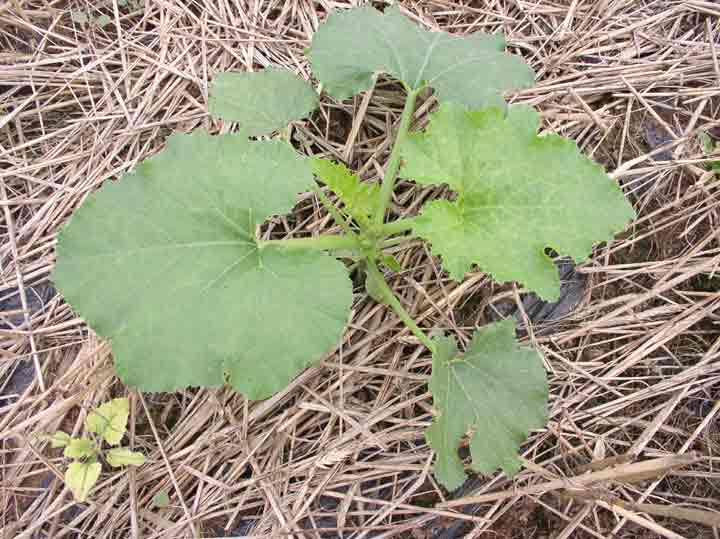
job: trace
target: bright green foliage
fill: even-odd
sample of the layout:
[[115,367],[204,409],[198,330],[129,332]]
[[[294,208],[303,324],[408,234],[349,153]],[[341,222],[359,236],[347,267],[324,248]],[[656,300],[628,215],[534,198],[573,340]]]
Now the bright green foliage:
[[317,177],[335,193],[345,205],[345,211],[360,223],[368,224],[371,216],[376,212],[380,201],[380,190],[378,184],[370,184],[363,182],[343,164],[317,158],[312,160],[312,168]]
[[71,440],[70,435],[62,431],[58,431],[52,435],[47,437],[46,439],[49,440],[52,448],[59,448],[66,447]]
[[288,71],[273,69],[266,69],[259,72],[229,72],[216,74],[212,84],[208,106],[211,114],[224,119],[238,122],[242,131],[252,135],[263,135],[284,127],[290,122],[304,117],[318,106],[318,96],[307,81]]
[[65,481],[67,485],[71,490],[76,501],[81,502],[86,501],[89,493],[98,480],[101,472],[101,464],[98,462],[72,462],[69,466],[65,474]]
[[461,460],[458,455],[458,446],[462,437],[468,430],[473,429],[470,444],[472,467],[475,471],[488,474],[500,467],[510,476],[520,469],[520,463],[515,455],[531,429],[545,425],[548,393],[545,371],[537,351],[518,347],[515,337],[513,320],[505,320],[477,331],[463,356],[459,356],[455,340],[448,337],[435,338],[436,350],[433,356],[432,376],[429,385],[439,415],[426,432],[426,439],[437,455],[435,469],[436,477],[450,490],[459,487],[466,478]]
[[118,445],[121,441],[126,431],[129,414],[129,402],[127,398],[118,398],[105,403],[89,413],[85,421],[86,429],[90,432],[96,433],[110,445]]
[[[704,150],[707,155],[713,154],[716,150],[720,149],[720,145],[713,141],[713,140],[708,134],[704,132],[700,132],[698,136],[699,136],[701,142]],[[711,161],[706,165],[709,170],[720,174],[720,159],[715,161]]]
[[467,112],[457,106],[443,105],[435,115],[427,131],[409,136],[403,149],[406,162],[401,174],[423,184],[447,183],[459,195],[456,201],[439,200],[427,204],[416,221],[413,231],[431,242],[434,253],[442,257],[444,267],[455,280],[461,280],[474,263],[498,281],[518,281],[548,300],[559,297],[559,277],[552,261],[545,253],[546,247],[579,260],[590,255],[594,241],[611,239],[613,234],[622,230],[634,216],[633,210],[616,184],[611,181],[600,166],[582,155],[573,141],[554,135],[538,137],[539,115],[532,108],[522,105],[510,107],[506,114],[498,108]]
[[139,466],[145,463],[145,456],[141,453],[132,451],[126,448],[113,448],[107,452],[106,458],[109,464],[114,467],[118,467],[130,465]]
[[473,108],[501,104],[503,91],[528,87],[534,82],[534,73],[520,58],[503,52],[505,47],[503,36],[475,33],[461,38],[442,32],[430,32],[422,29],[401,14],[398,7],[387,8],[384,14],[369,6],[331,14],[315,34],[308,54],[315,74],[330,94],[337,99],[344,99],[373,87],[375,73],[387,73],[403,82],[410,91],[427,86],[434,88],[441,101],[451,101]]
[[190,386],[216,387],[224,383],[226,373],[232,386],[252,399],[266,398],[284,387],[300,371],[337,343],[348,318],[352,295],[351,283],[343,264],[319,252],[268,247],[260,250],[255,240],[256,227],[270,216],[291,210],[298,193],[311,187],[313,179],[309,165],[282,141],[251,142],[239,135],[212,136],[199,132],[190,135],[173,135],[164,152],[138,165],[135,174],[105,184],[101,190],[87,199],[58,237],[58,261],[53,278],[69,302],[100,335],[111,339],[118,374],[125,383],[149,391],[169,391]]
[[85,438],[71,438],[65,447],[64,452],[64,456],[68,458],[82,459],[92,457],[97,454],[96,446],[92,439]]

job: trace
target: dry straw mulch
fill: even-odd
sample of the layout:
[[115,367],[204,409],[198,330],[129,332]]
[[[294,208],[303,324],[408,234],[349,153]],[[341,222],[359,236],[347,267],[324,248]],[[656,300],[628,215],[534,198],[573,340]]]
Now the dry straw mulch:
[[[395,253],[407,270],[388,278],[426,328],[440,328],[466,339],[475,327],[512,312],[526,328],[527,339],[542,348],[551,381],[550,421],[523,446],[524,469],[513,481],[500,474],[472,479],[460,493],[445,493],[430,475],[431,455],[421,433],[432,418],[428,355],[387,308],[367,299],[359,282],[351,322],[340,346],[281,393],[264,402],[249,403],[230,390],[192,390],[162,395],[132,393],[131,444],[150,458],[137,470],[105,471],[88,504],[74,504],[63,483],[61,455],[36,436],[62,428],[79,434],[89,408],[128,391],[114,378],[109,346],[94,336],[49,285],[56,232],[89,193],[161,148],[168,133],[202,128],[217,132],[233,127],[211,120],[206,113],[208,82],[218,71],[283,66],[308,77],[303,51],[313,31],[329,10],[348,8],[351,1],[174,0],[104,1],[6,0],[0,7],[0,299],[4,311],[0,333],[1,537],[159,538],[249,535],[256,537],[431,538],[718,537],[711,527],[720,508],[717,415],[720,408],[720,257],[717,185],[696,136],[702,130],[717,134],[720,99],[720,6],[704,0],[436,0],[404,3],[405,12],[422,26],[458,33],[504,31],[512,51],[522,54],[538,72],[537,86],[512,98],[533,104],[543,113],[545,130],[573,138],[620,182],[638,210],[639,220],[612,245],[601,247],[573,276],[572,297],[560,309],[539,305],[510,285],[499,286],[477,271],[461,284],[449,281],[421,244],[406,246]],[[401,98],[393,81],[382,81],[374,92],[340,104],[325,99],[321,110],[293,127],[293,137],[301,151],[345,160],[371,182],[379,176],[388,157],[386,131],[399,117]],[[327,232],[333,225],[312,195],[303,197],[292,215],[273,220],[267,231],[275,235]],[[419,189],[408,182],[399,184],[396,211],[411,213],[442,190]],[[429,96],[417,111],[415,126],[422,126],[435,103]],[[168,508],[153,507],[152,497],[163,489],[171,495]],[[91,22],[79,23],[70,13],[84,10]],[[110,16],[102,28],[96,17]]]

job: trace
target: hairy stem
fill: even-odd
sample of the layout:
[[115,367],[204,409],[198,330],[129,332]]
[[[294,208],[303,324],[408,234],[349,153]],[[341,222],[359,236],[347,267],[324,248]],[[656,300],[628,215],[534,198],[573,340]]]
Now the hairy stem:
[[408,231],[410,231],[414,224],[416,218],[409,218],[399,219],[389,223],[381,224],[380,231],[383,235],[388,236]]
[[357,237],[353,235],[328,235],[308,238],[295,238],[275,240],[257,240],[257,244],[260,249],[268,247],[279,247],[287,249],[312,250],[358,250],[359,247]]
[[410,330],[432,353],[435,353],[435,345],[432,341],[415,322],[412,317],[405,309],[387,283],[384,277],[378,268],[375,261],[369,258],[367,261],[368,265],[368,271],[376,282],[379,291],[387,303]]
[[384,221],[386,210],[390,202],[394,188],[400,164],[401,153],[400,153],[402,144],[409,130],[415,106],[416,99],[420,90],[408,91],[399,127],[394,143],[389,162],[382,183],[380,197],[380,204],[375,215],[375,220],[376,224],[381,225]]

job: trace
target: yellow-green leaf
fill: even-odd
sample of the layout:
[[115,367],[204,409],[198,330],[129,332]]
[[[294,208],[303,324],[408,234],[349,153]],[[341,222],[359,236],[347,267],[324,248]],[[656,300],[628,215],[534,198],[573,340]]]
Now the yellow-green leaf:
[[345,211],[360,223],[367,223],[378,207],[380,199],[380,189],[378,185],[366,183],[353,173],[343,163],[337,163],[322,159],[316,158],[311,161],[314,174],[335,193],[345,205]]
[[85,423],[87,431],[96,433],[110,445],[118,445],[122,439],[126,431],[129,414],[129,402],[127,398],[117,398],[103,404],[88,414]]
[[65,474],[65,482],[72,492],[75,500],[79,502],[85,502],[90,491],[98,480],[101,472],[101,464],[98,462],[72,462],[69,466]]
[[87,438],[71,438],[68,442],[63,453],[65,457],[78,459],[95,456],[96,452],[96,447],[94,441]]
[[71,439],[70,435],[62,431],[58,431],[47,438],[50,442],[52,448],[58,448],[67,446]]
[[132,451],[126,448],[115,448],[108,451],[106,457],[108,462],[111,466],[116,467],[131,465],[135,466],[139,466],[145,463],[146,459],[142,453]]

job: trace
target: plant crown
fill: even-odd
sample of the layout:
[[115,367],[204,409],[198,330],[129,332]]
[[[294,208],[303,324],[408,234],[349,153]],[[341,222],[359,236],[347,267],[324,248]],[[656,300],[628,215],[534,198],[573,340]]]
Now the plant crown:
[[[590,254],[595,241],[609,240],[635,216],[617,185],[571,141],[555,135],[538,136],[540,117],[529,105],[504,105],[502,92],[532,86],[534,73],[520,58],[506,53],[503,38],[479,33],[461,37],[420,29],[392,6],[382,13],[369,6],[332,14],[318,29],[307,52],[314,73],[330,97],[340,100],[372,88],[379,73],[398,79],[406,89],[406,100],[381,184],[365,183],[342,163],[300,156],[283,136],[256,140],[308,115],[318,104],[317,94],[306,80],[281,70],[217,74],[211,88],[210,113],[238,124],[238,132],[214,136],[201,132],[171,135],[164,150],[139,164],[134,172],[90,195],[59,235],[55,281],[69,303],[99,334],[111,340],[118,374],[124,383],[146,391],[170,391],[192,386],[216,387],[228,383],[251,399],[264,399],[285,387],[299,372],[336,346],[349,319],[353,291],[345,264],[327,252],[363,261],[368,294],[388,305],[434,357],[430,385],[437,413],[426,439],[437,454],[435,475],[449,490],[458,487],[466,477],[457,449],[463,435],[471,429],[472,468],[487,474],[501,467],[509,475],[519,469],[518,449],[530,430],[544,426],[549,391],[539,351],[518,346],[509,319],[477,331],[463,354],[452,337],[430,337],[415,322],[385,281],[385,273],[402,269],[383,249],[415,236],[427,240],[452,278],[461,281],[474,264],[500,281],[518,281],[548,299],[558,298],[560,282],[547,248],[579,261]],[[313,191],[342,228],[344,234],[282,239],[259,239],[258,229],[269,217],[289,213],[303,191]],[[456,195],[427,203],[417,217],[388,221],[386,216],[398,175],[423,185],[446,184]],[[410,133],[417,99],[432,90],[441,105],[424,131]],[[316,180],[337,196],[334,203]]]

